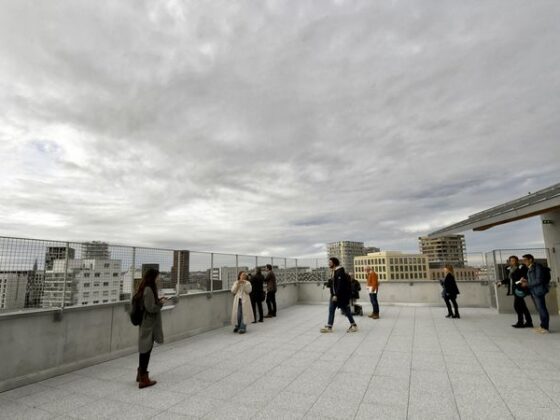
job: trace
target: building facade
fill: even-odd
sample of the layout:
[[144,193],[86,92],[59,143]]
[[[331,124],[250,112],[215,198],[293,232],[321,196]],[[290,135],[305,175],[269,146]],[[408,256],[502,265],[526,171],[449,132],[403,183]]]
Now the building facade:
[[25,307],[26,293],[29,276],[32,271],[4,271],[0,273],[0,310],[9,310],[22,309]]
[[354,258],[360,256],[365,256],[365,248],[363,242],[340,241],[327,244],[327,248],[328,258],[335,257],[339,259],[341,266],[345,268],[346,272],[355,272],[354,263]]
[[[473,267],[464,267],[460,268],[454,268],[454,276],[457,281],[473,281],[480,280],[481,274],[481,270],[477,268]],[[430,268],[429,272],[431,280],[441,280],[445,278],[445,274],[443,268]]]
[[76,306],[99,304],[119,301],[119,297],[121,289],[121,261],[108,259],[76,259],[72,260],[54,260],[52,270],[45,271],[45,277],[42,307]]
[[420,253],[429,257],[429,263],[431,268],[442,268],[445,264],[450,264],[457,268],[465,267],[466,263],[465,257],[466,251],[465,235],[450,235],[435,238],[427,237],[419,237],[419,243]]
[[403,280],[407,281],[422,280],[428,280],[429,274],[428,257],[421,254],[406,254],[395,251],[382,251],[384,252],[371,253],[366,256],[354,257],[355,275],[356,279],[363,282],[367,280],[366,268],[369,266],[377,273],[380,281],[395,280]]

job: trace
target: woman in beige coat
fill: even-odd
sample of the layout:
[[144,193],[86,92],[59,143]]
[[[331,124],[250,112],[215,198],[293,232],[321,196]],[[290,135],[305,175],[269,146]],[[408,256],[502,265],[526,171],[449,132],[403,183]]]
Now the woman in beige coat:
[[234,297],[231,322],[235,326],[234,333],[244,334],[246,331],[246,326],[254,321],[254,317],[251,304],[250,294],[252,290],[251,282],[249,282],[247,273],[242,271],[238,276],[238,280],[233,285],[231,291]]

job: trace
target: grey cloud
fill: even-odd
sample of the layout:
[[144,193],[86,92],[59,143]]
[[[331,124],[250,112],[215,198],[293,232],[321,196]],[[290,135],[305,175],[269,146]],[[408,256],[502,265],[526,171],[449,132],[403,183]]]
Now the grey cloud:
[[[357,2],[165,2],[62,2],[55,4],[8,0],[0,6],[1,91],[0,96],[0,155],[10,162],[0,169],[4,233],[74,239],[105,239],[125,243],[295,255],[317,253],[316,244],[345,238],[368,241],[384,248],[415,249],[418,234],[558,180],[560,84],[559,5],[551,0],[534,3],[503,0],[478,4],[433,1]],[[472,237],[473,246],[484,249],[538,239],[539,233],[531,223],[523,236],[489,232]],[[21,210],[38,216],[32,225],[17,215]],[[29,153],[40,144],[49,145],[42,153]]]

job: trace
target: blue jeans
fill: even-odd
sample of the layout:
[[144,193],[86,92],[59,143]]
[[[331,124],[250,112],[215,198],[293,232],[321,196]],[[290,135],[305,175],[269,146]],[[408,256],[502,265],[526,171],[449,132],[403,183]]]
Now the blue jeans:
[[237,326],[239,329],[240,330],[246,330],[246,326],[243,321],[242,302],[242,301],[243,300],[239,299],[237,315]]
[[[329,305],[329,313],[327,326],[332,327],[334,323],[335,314],[337,307],[337,302],[333,302],[331,297],[331,301]],[[341,308],[342,311],[348,319],[351,325],[355,325],[355,322],[351,312],[350,306],[349,305],[344,308]]]
[[374,314],[378,314],[379,312],[379,306],[378,302],[377,293],[371,293],[369,294],[371,303],[373,307],[373,312]]
[[545,299],[546,295],[539,296],[532,294],[532,298],[536,308],[539,314],[540,320],[540,324],[541,328],[548,330],[549,328],[549,314],[546,305]]

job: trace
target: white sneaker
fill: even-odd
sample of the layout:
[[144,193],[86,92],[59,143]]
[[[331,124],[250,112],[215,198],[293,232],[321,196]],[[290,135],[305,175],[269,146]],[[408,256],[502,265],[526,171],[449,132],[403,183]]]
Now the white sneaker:
[[332,327],[324,326],[326,327],[321,328],[320,332],[323,333],[331,333],[333,332]]
[[352,325],[348,328],[347,332],[357,332],[358,330],[358,329],[357,325]]

